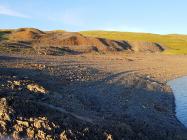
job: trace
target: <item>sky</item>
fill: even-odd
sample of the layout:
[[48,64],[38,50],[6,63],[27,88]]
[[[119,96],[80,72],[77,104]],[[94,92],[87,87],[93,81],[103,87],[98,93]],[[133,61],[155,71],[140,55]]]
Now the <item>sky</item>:
[[0,0],[0,28],[3,29],[26,27],[38,28],[42,30],[58,30],[56,29],[71,31],[94,30],[124,31],[133,32],[145,32],[163,34],[177,33],[178,34],[187,34],[187,7],[187,0]]

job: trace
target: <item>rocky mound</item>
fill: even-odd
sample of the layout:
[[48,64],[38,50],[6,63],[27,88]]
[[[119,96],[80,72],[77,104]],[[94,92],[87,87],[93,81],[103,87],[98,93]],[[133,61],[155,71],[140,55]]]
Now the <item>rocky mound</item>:
[[120,41],[112,40],[101,38],[97,38],[84,36],[79,33],[65,32],[52,32],[42,36],[37,40],[36,40],[34,44],[35,44],[36,48],[44,48],[49,47],[49,48],[53,47],[63,48],[63,49],[75,52],[81,53],[94,52],[92,51],[103,52],[109,52],[114,51],[112,52],[125,51],[145,52],[160,52],[164,50],[162,46],[156,43],[144,42],[134,42]]
[[160,52],[164,50],[164,47],[156,43],[146,42],[140,42],[142,41],[137,42],[120,40],[113,40],[101,38],[89,37],[76,32],[54,31],[47,32],[43,32],[37,29],[31,28],[19,28],[21,29],[13,30],[8,36],[8,42],[5,42],[2,46],[1,42],[1,46],[11,47],[14,48],[20,48],[24,49],[26,45],[26,48],[31,48],[30,50],[31,52],[35,52],[39,54],[57,55],[61,55],[65,53],[72,54],[76,54],[94,52],[99,52],[103,53],[110,52],[119,52],[123,51],[136,52],[152,52],[150,53]]
[[124,41],[117,41],[109,40],[101,38],[97,38],[89,37],[84,36],[78,33],[62,32],[61,33],[57,32],[49,33],[41,37],[37,40],[36,39],[35,45],[44,46],[51,46],[56,47],[67,48],[71,50],[82,52],[99,51],[120,51],[129,49],[130,46]]

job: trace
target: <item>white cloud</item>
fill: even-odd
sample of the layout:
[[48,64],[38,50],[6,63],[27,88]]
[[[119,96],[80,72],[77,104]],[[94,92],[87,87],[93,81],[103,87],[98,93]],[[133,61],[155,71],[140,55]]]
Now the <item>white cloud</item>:
[[24,14],[14,10],[10,8],[3,5],[0,5],[0,15],[4,15],[16,17],[24,18],[28,18],[30,17]]

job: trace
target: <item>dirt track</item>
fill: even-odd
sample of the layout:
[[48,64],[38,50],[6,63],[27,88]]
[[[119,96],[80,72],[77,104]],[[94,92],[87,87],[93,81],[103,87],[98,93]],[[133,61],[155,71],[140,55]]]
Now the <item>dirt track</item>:
[[[157,54],[122,54],[98,55],[87,54],[83,55],[51,56],[28,56],[0,55],[0,61],[1,68],[0,71],[1,79],[0,84],[6,86],[0,87],[1,98],[6,98],[8,106],[14,110],[14,120],[20,117],[28,119],[44,116],[49,119],[49,122],[55,122],[59,127],[56,133],[38,128],[35,131],[41,130],[55,139],[59,139],[60,133],[64,131],[64,137],[75,139],[75,135],[79,139],[104,139],[111,135],[115,139],[150,139],[155,140],[163,139],[167,140],[176,139],[187,139],[187,131],[181,123],[176,120],[175,113],[174,98],[171,89],[166,85],[166,81],[187,74],[187,56],[173,56]],[[28,91],[25,87],[29,82],[38,84],[44,87],[49,92],[44,95],[37,95],[40,93],[35,93]],[[21,81],[19,86],[15,86],[11,89],[6,85],[7,81]],[[19,132],[6,128],[11,130],[6,132],[9,136],[13,133],[19,137]],[[23,136],[29,136],[24,132],[33,125],[27,127],[23,127]],[[42,136],[35,134],[36,139]],[[28,114],[32,109],[35,113]],[[82,131],[88,127],[88,132]],[[39,109],[35,110],[34,103]],[[13,119],[11,124],[16,125]],[[22,103],[26,104],[24,108]],[[70,134],[69,130],[73,131]],[[22,107],[25,109],[20,109]]]

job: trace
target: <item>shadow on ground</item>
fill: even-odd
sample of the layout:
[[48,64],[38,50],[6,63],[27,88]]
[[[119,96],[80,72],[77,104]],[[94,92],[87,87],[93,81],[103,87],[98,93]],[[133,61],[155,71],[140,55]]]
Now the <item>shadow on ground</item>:
[[[0,108],[3,113],[1,115],[0,131],[2,135],[11,135],[15,138],[17,137],[44,138],[49,137],[55,139],[65,138],[70,139],[105,139],[111,137],[115,139],[143,140],[150,139],[155,140],[166,139],[164,140],[179,139],[187,139],[187,132],[183,125],[176,120],[174,109],[174,97],[170,90],[166,85],[158,83],[150,79],[144,78],[136,75],[133,70],[115,74],[109,74],[99,80],[81,81],[69,81],[65,78],[49,74],[49,73],[39,70],[16,68],[0,68],[0,90],[1,104]],[[32,83],[36,84],[48,91],[44,94],[37,92],[28,90],[27,85]],[[89,71],[97,72],[98,71],[89,67]],[[7,60],[14,58],[3,57],[2,59]],[[98,76],[96,72],[94,76]],[[19,84],[14,84],[19,82]]]

